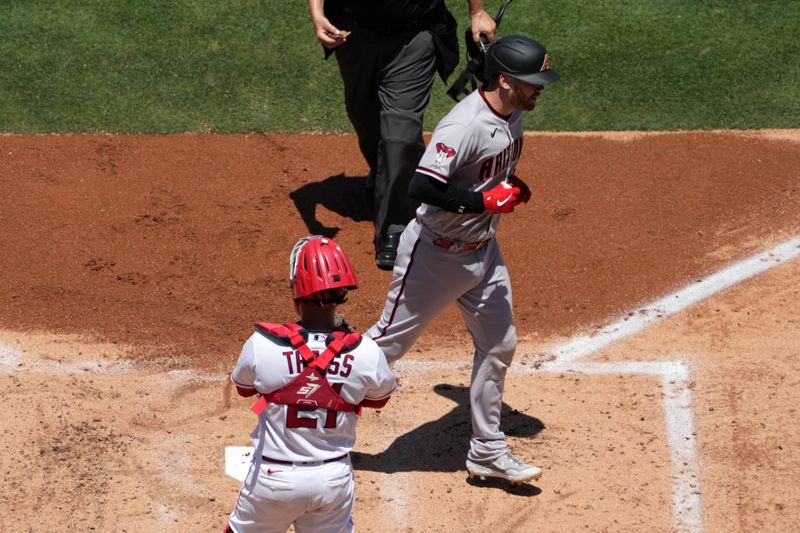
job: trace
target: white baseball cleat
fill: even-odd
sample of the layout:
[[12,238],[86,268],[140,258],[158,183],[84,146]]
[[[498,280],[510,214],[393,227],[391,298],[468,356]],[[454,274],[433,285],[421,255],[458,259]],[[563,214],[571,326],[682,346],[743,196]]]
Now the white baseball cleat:
[[515,484],[538,479],[542,476],[542,469],[536,466],[526,464],[514,457],[510,452],[506,452],[505,454],[488,463],[479,463],[467,459],[466,466],[470,477],[478,477],[483,480],[489,477],[495,477],[508,480]]

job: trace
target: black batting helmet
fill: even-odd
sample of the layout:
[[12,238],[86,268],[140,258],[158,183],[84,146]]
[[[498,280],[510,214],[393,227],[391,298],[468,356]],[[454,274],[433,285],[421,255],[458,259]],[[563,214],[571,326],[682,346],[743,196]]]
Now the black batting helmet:
[[486,54],[486,63],[485,70],[486,78],[490,80],[500,73],[504,73],[514,78],[536,85],[544,85],[552,83],[560,79],[560,75],[550,69],[550,62],[549,55],[544,47],[536,41],[525,36],[512,35],[500,39],[490,46]]

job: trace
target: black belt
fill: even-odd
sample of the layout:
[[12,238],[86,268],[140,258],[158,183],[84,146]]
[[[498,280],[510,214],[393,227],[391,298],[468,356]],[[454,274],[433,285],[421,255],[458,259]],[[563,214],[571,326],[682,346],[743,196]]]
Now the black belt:
[[266,456],[262,456],[262,460],[266,462],[277,464],[286,465],[306,465],[320,463],[330,463],[339,461],[347,458],[348,454],[345,454],[340,456],[333,458],[320,461],[289,461],[274,459]]
[[433,244],[439,247],[455,251],[479,250],[488,244],[490,239],[474,242],[463,242],[441,238],[437,238],[432,241]]

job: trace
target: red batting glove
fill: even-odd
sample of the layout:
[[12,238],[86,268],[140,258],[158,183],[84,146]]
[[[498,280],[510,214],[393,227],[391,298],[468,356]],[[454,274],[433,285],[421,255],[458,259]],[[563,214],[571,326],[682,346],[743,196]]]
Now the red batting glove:
[[485,210],[494,213],[510,213],[519,202],[520,189],[504,182],[487,191],[483,192],[483,198]]
[[511,185],[520,188],[519,201],[521,203],[527,203],[531,198],[532,194],[531,190],[528,186],[522,179],[515,175],[511,175],[508,179],[508,181]]

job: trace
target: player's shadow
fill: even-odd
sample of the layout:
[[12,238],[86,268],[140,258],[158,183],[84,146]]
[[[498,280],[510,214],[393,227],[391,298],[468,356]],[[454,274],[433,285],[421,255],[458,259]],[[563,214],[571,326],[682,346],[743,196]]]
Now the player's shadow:
[[[437,393],[454,401],[457,406],[438,420],[428,422],[399,437],[384,451],[376,454],[352,451],[351,458],[355,469],[387,473],[427,471],[432,472],[466,472],[465,465],[471,434],[471,422],[468,387],[439,384],[432,389]],[[508,437],[533,437],[545,428],[541,420],[522,413],[504,403],[502,407],[501,429]],[[528,484],[512,485],[506,481],[488,478],[484,481],[475,478],[467,480],[471,485],[500,488],[514,494],[534,496],[542,492],[536,487]],[[390,401],[385,409],[392,409]]]
[[290,193],[291,198],[311,234],[334,238],[342,228],[326,226],[317,219],[317,206],[321,205],[343,217],[349,218],[357,222],[374,220],[374,209],[372,196],[366,187],[367,178],[363,176],[347,178],[344,174],[338,174],[327,178],[319,182],[308,183]]

